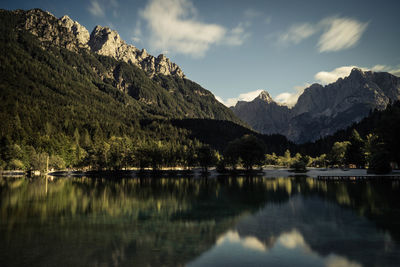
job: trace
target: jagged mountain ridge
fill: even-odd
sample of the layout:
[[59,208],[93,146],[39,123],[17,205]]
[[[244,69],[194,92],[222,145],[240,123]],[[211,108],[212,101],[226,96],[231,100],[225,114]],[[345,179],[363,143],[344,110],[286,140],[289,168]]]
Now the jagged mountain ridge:
[[[66,16],[57,18],[48,12],[38,9],[34,9],[26,11],[22,10],[9,11],[0,9],[4,31],[11,31],[9,43],[15,42],[16,47],[21,46],[21,36],[32,35],[29,42],[34,43],[38,42],[40,48],[51,56],[56,56],[58,61],[74,69],[76,75],[83,75],[85,79],[89,78],[97,88],[110,94],[119,95],[112,91],[116,89],[134,98],[137,104],[146,116],[161,116],[169,118],[203,118],[223,120],[227,120],[244,125],[233,113],[233,112],[217,101],[212,93],[194,82],[186,78],[180,67],[161,54],[157,57],[147,54],[145,49],[140,50],[122,40],[116,31],[113,31],[106,27],[96,26],[91,34],[82,25]],[[77,55],[73,61],[66,51]],[[58,55],[61,51],[62,56]],[[33,72],[36,70],[27,70]]]
[[14,12],[18,13],[26,17],[23,27],[30,32],[35,35],[44,43],[48,43],[52,45],[59,45],[71,51],[76,51],[80,48],[88,49],[100,55],[109,56],[117,60],[121,60],[130,63],[134,64],[143,70],[151,77],[156,74],[171,75],[175,75],[182,78],[186,76],[177,64],[171,62],[168,58],[161,54],[157,58],[151,55],[144,49],[140,50],[134,46],[126,43],[119,35],[117,31],[97,25],[90,35],[86,28],[66,15],[60,18],[57,18],[49,12],[45,12],[39,9],[33,9],[28,11],[18,10]]
[[244,121],[248,123],[252,128],[261,133],[279,133],[286,127],[289,122],[290,111],[288,107],[277,104],[270,96],[268,92],[262,91],[259,96],[250,102],[243,101],[239,101],[233,109],[232,109],[236,115]]
[[[261,95],[252,101],[248,102],[241,101],[231,108],[237,116],[246,122],[256,130],[265,134],[279,133],[284,135],[293,141],[300,143],[314,140],[329,135],[354,123],[359,121],[368,115],[371,109],[384,109],[389,103],[400,99],[400,78],[388,73],[382,72],[363,71],[360,69],[354,68],[348,77],[340,78],[335,82],[325,86],[318,84],[314,84],[304,90],[294,107],[290,109],[275,102],[270,100],[264,102]],[[269,94],[263,91],[262,95]]]

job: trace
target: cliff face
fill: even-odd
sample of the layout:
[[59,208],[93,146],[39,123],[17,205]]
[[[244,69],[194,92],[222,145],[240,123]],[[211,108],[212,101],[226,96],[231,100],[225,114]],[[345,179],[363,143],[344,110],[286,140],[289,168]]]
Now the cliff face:
[[16,11],[17,13],[24,14],[25,18],[21,26],[36,36],[46,45],[50,44],[64,47],[72,51],[77,51],[82,48],[90,50],[100,55],[113,57],[114,59],[123,61],[134,64],[146,72],[150,78],[157,74],[176,76],[182,78],[186,77],[178,65],[170,61],[168,58],[161,54],[157,57],[148,54],[145,49],[140,50],[122,40],[117,32],[107,27],[96,26],[90,35],[86,28],[70,18],[66,15],[60,18],[57,18],[48,12],[45,12],[39,9],[34,9],[25,12],[21,10]]
[[262,133],[268,133],[266,134],[275,133],[286,134],[286,129],[289,122],[290,115],[290,111],[288,107],[279,105],[273,101],[268,92],[264,91],[256,98],[252,102],[240,101],[235,105],[237,106],[231,108],[237,116],[246,122],[256,130]]
[[124,40],[122,40],[117,32],[107,27],[96,26],[92,32],[88,44],[91,50],[101,55],[113,57],[113,58],[134,64],[141,68],[151,77],[156,74],[171,75],[175,75],[182,78],[185,76],[177,64],[171,62],[168,58],[161,54],[157,57],[148,54],[145,49],[139,50],[135,46],[127,44]]
[[283,134],[293,141],[298,142],[303,142],[312,141],[324,136],[331,134],[352,124],[359,121],[367,115],[371,109],[384,109],[390,101],[400,100],[400,78],[388,73],[380,73],[368,71],[363,71],[359,69],[353,69],[351,73],[348,77],[339,79],[334,83],[324,86],[318,84],[314,84],[305,89],[304,93],[300,96],[295,106],[291,109],[279,105],[272,100],[268,101],[260,101],[260,96],[250,102],[240,102],[232,109],[237,116],[246,122],[256,130],[266,134],[279,133]]
[[[8,11],[0,8],[1,32],[3,37],[0,41],[4,51],[1,58],[4,67],[1,78],[8,78],[3,82],[8,84],[10,77],[19,77],[19,81],[15,80],[16,84],[15,91],[25,92],[21,81],[29,77],[32,88],[44,88],[46,95],[56,91],[70,99],[72,103],[80,103],[81,99],[75,97],[89,98],[93,97],[93,90],[100,94],[104,94],[117,101],[122,105],[136,107],[131,115],[137,118],[154,117],[170,119],[192,118],[226,120],[245,125],[234,115],[231,110],[216,100],[212,93],[186,78],[179,66],[172,62],[163,55],[155,57],[147,53],[144,49],[140,50],[122,40],[118,33],[106,27],[96,26],[91,34],[81,25],[67,16],[57,18],[53,15],[41,9]],[[80,88],[79,93],[70,95],[74,82],[86,85],[83,87],[74,85],[75,89]],[[10,65],[21,65],[22,70],[16,71]],[[38,97],[37,101],[47,101]]]

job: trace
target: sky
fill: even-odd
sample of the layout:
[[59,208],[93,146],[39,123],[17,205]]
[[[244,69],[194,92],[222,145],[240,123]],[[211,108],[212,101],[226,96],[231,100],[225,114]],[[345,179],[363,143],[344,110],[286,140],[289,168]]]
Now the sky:
[[40,0],[22,1],[18,0],[1,0],[0,8],[12,10],[38,8],[46,10],[59,17],[66,14],[91,31],[97,25],[107,26],[118,31],[122,39],[140,49],[144,48],[152,55],[164,54],[181,67],[187,78],[193,80],[212,92],[223,103],[228,106],[234,105],[238,100],[252,100],[263,90],[267,90],[276,101],[290,106],[294,104],[304,88],[316,82],[323,84],[334,82],[337,78],[347,76],[353,67],[376,71],[387,71],[400,77],[400,22],[398,14],[400,7],[400,0],[361,1],[357,0],[304,0],[248,1],[224,0],[76,0],[62,1]]

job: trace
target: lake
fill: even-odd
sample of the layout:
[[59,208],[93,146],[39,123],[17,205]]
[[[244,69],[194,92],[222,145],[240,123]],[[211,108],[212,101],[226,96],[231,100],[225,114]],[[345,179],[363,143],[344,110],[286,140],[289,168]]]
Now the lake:
[[61,178],[49,179],[43,178],[0,178],[0,266],[333,266],[400,266],[400,182],[387,180],[359,181],[319,181],[313,178],[303,177],[270,178],[228,177],[207,179],[185,178],[133,178],[127,179]]

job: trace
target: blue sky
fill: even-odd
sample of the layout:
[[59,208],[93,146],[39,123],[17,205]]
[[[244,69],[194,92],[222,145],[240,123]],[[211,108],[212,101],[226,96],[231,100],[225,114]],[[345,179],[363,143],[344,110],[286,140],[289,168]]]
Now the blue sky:
[[267,90],[277,101],[294,104],[298,96],[307,85],[317,82],[325,84],[347,75],[353,66],[378,71],[388,71],[400,76],[400,21],[398,15],[400,8],[400,0],[365,1],[319,0],[298,1],[282,0],[277,1],[173,0],[146,0],[126,1],[122,0],[52,1],[48,0],[14,1],[2,0],[0,7],[7,9],[28,9],[37,7],[49,11],[58,17],[67,14],[91,31],[96,25],[108,26],[118,31],[123,39],[139,48],[144,48],[154,55],[164,53],[182,68],[187,77],[211,91],[228,105],[234,104],[237,99],[250,100],[258,94],[260,89]]

